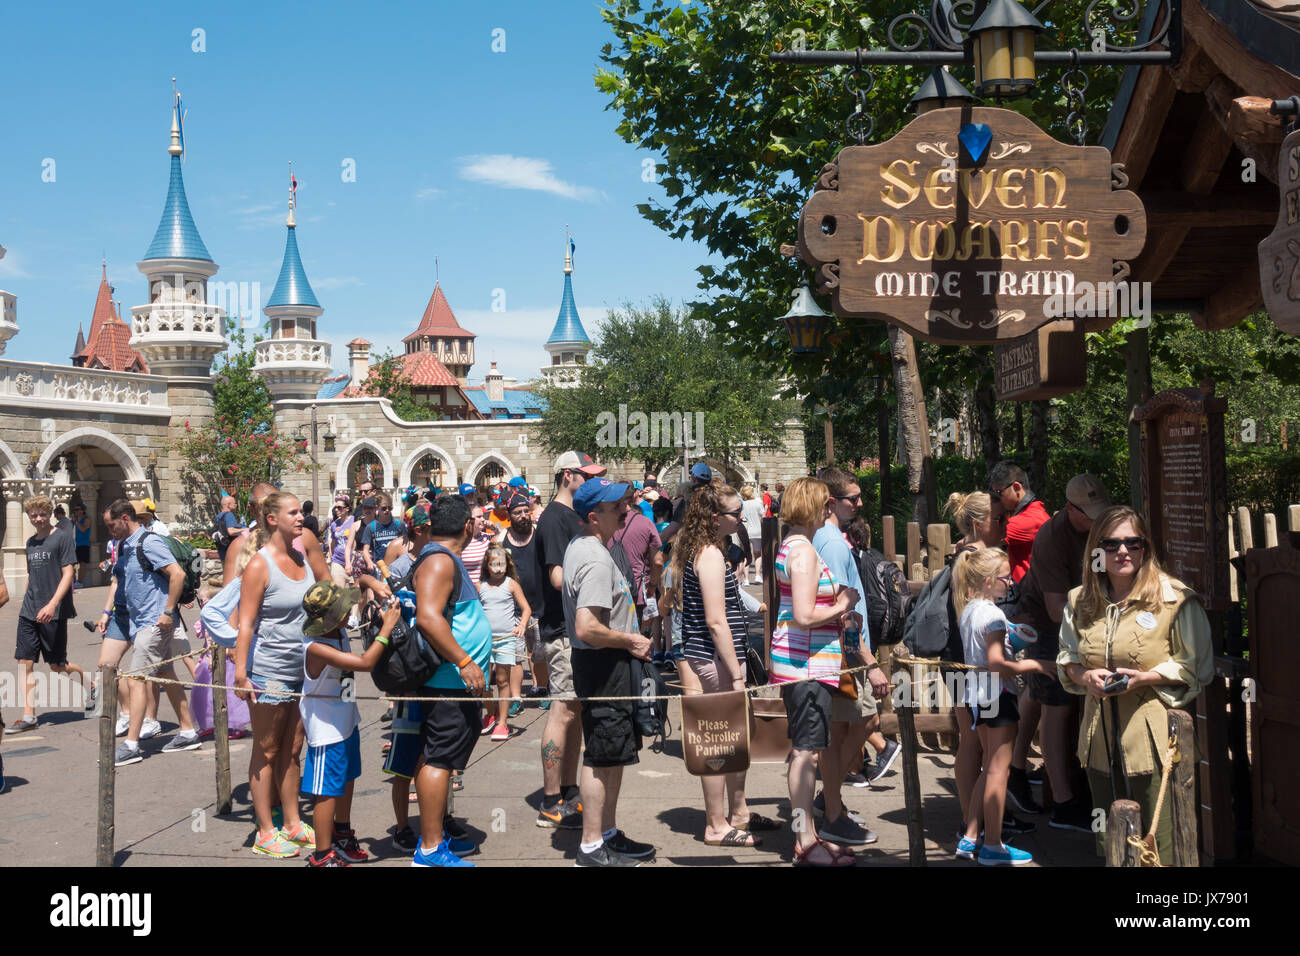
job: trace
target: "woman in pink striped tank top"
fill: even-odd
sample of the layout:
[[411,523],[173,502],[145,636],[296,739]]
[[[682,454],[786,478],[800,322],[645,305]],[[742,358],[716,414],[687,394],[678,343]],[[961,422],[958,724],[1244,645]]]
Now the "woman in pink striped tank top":
[[859,601],[855,590],[839,584],[810,541],[814,530],[824,523],[831,499],[825,482],[804,476],[791,483],[781,501],[781,520],[789,529],[774,562],[781,598],[771,642],[771,683],[782,684],[792,746],[788,782],[796,833],[795,864],[818,866],[852,866],[856,860],[851,851],[818,837],[814,824],[815,756],[829,745],[831,693],[839,685],[842,619]]

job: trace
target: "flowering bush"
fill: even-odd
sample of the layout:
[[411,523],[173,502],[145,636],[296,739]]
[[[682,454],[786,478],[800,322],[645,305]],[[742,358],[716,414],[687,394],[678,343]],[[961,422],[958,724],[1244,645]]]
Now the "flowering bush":
[[185,463],[184,470],[187,480],[193,484],[199,498],[208,499],[214,516],[220,506],[222,492],[235,496],[237,513],[247,514],[249,493],[254,485],[264,481],[277,484],[284,473],[309,471],[313,466],[306,452],[306,442],[278,434],[273,426],[255,423],[251,418],[242,421],[226,416],[220,416],[197,428],[187,422],[177,450]]

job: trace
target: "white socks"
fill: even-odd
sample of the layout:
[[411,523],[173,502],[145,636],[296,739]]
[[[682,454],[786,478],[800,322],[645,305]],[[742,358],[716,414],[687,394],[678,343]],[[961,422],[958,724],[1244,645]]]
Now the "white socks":
[[604,841],[603,838],[601,841],[594,843],[581,843],[580,846],[581,851],[588,854],[593,853],[603,845]]

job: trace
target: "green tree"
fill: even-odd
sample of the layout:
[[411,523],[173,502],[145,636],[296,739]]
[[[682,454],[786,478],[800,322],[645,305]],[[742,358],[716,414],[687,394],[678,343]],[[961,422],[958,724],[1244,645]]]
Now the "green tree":
[[[269,427],[273,424],[272,397],[263,379],[252,370],[256,360],[254,348],[246,344],[245,330],[238,329],[229,332],[230,344],[228,350],[217,358],[214,364],[213,392],[215,417],[240,422],[247,422],[252,428]],[[254,338],[254,343],[262,340],[260,336]]]
[[305,439],[288,438],[278,434],[272,425],[255,424],[248,418],[219,415],[199,427],[194,427],[187,421],[176,451],[183,463],[182,478],[186,485],[188,513],[199,517],[197,525],[203,525],[203,516],[210,518],[219,511],[221,494],[230,494],[236,498],[238,511],[247,513],[249,491],[258,482],[278,483],[283,473],[308,471],[313,467],[308,453]]
[[703,319],[658,297],[643,308],[628,305],[608,316],[577,387],[546,386],[540,390],[548,410],[539,423],[540,437],[549,450],[558,453],[571,448],[584,449],[606,461],[640,461],[647,470],[657,470],[681,456],[681,439],[689,437],[694,446],[690,457],[704,456],[732,462],[751,449],[781,445],[783,427],[797,412],[794,404],[777,396],[777,386],[758,363],[723,349],[720,338]]
[[378,363],[371,366],[365,381],[359,388],[360,394],[390,399],[395,414],[404,421],[435,421],[438,417],[428,405],[418,402],[414,397],[409,380],[404,373],[401,360],[389,350],[382,354]]

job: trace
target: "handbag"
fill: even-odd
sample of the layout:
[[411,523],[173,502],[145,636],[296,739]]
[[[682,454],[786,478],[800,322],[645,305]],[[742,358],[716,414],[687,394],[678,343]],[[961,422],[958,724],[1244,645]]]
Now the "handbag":
[[769,675],[762,655],[753,646],[746,644],[745,661],[749,679],[747,683],[751,686],[766,686],[769,681]]
[[791,742],[788,732],[788,718],[784,700],[780,697],[765,697],[753,696],[750,701],[750,731],[749,758],[751,763],[762,762],[784,763],[791,752]]
[[747,770],[750,763],[750,716],[747,691],[737,691],[682,696],[682,746],[685,765],[689,773],[698,776],[734,773]]

